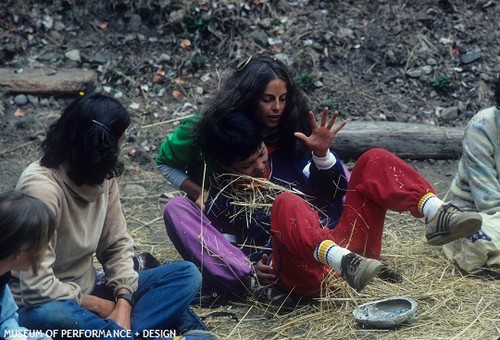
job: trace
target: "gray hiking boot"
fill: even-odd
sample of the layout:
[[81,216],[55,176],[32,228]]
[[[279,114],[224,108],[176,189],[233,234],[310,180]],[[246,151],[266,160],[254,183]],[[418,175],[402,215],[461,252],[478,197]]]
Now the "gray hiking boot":
[[368,283],[374,279],[384,266],[382,262],[377,260],[363,257],[354,253],[350,253],[343,256],[341,263],[341,275],[351,287],[358,291],[360,291],[365,288]]
[[445,244],[460,238],[466,237],[471,235],[478,231],[481,227],[482,221],[481,215],[476,212],[471,212],[463,211],[451,203],[449,204],[443,204],[432,218],[426,222],[427,227],[426,232],[427,243],[430,245],[437,246]]

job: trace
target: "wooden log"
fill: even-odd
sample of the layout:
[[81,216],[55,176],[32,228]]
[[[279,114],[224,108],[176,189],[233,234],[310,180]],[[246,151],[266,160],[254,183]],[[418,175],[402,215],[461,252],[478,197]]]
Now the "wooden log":
[[0,68],[0,91],[7,93],[37,94],[44,95],[75,94],[81,91],[87,92],[92,90],[96,87],[97,79],[97,73],[93,70],[88,70],[76,68],[65,68],[51,69],[43,68],[34,69],[32,68],[28,69]]
[[343,160],[356,159],[363,153],[371,148],[380,147],[389,150],[402,158],[411,159],[456,159],[460,157],[462,150],[462,140],[464,133],[464,128],[450,127],[442,127],[413,123],[387,122],[355,121],[351,121],[338,133],[333,142],[331,147]]

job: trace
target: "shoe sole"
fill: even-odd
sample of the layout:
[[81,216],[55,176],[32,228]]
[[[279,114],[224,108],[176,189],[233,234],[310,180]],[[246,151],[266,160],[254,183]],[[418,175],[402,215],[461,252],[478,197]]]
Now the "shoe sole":
[[395,270],[391,268],[384,264],[384,268],[378,273],[377,277],[383,281],[391,283],[401,283],[403,282],[403,278],[401,274],[400,274]]
[[481,229],[482,219],[478,214],[478,218],[472,218],[465,221],[457,225],[447,233],[443,234],[437,234],[431,238],[427,238],[427,244],[434,246],[440,246],[461,238],[467,237],[475,233]]
[[356,288],[356,291],[360,292],[361,291],[377,276],[384,266],[380,261],[374,261],[369,263],[369,264],[365,270],[365,279],[360,286]]

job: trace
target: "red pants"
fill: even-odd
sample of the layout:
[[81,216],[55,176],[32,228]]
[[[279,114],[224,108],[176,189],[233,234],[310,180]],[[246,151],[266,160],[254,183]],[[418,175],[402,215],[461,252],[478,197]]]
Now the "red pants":
[[279,277],[281,286],[299,295],[316,294],[320,291],[321,283],[329,269],[315,260],[313,254],[315,247],[322,241],[328,239],[358,254],[372,258],[379,258],[385,217],[387,209],[399,212],[407,211],[416,217],[422,217],[417,208],[418,202],[423,195],[434,190],[431,184],[415,170],[395,155],[383,149],[371,149],[363,154],[357,161],[352,172],[348,187],[343,213],[337,226],[331,230],[321,226],[316,212],[301,198],[289,193],[284,193],[277,196],[272,208],[271,221],[271,231],[273,235],[273,266]]

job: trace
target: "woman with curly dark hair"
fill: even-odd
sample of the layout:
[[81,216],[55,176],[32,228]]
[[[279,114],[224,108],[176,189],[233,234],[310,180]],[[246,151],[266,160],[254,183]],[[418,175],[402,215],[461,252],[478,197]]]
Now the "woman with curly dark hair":
[[203,178],[207,178],[218,170],[217,166],[205,155],[201,151],[198,139],[196,135],[197,124],[203,116],[223,117],[234,112],[246,112],[250,115],[255,116],[259,122],[266,146],[272,152],[277,150],[292,157],[308,152],[307,147],[298,139],[293,136],[295,132],[310,134],[311,128],[308,116],[309,109],[307,100],[284,63],[277,59],[269,56],[250,57],[236,69],[224,82],[214,98],[210,101],[202,114],[186,119],[162,144],[156,159],[159,170],[172,186],[183,191],[202,208],[203,201],[200,197],[202,192]]

